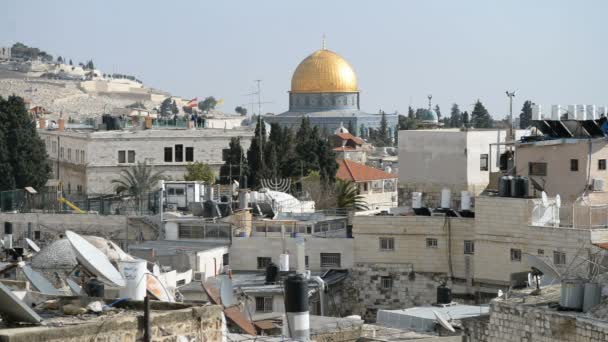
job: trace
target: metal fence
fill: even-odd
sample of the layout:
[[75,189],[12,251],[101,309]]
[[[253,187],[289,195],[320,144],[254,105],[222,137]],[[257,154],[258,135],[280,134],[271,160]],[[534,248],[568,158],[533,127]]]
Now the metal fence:
[[[160,213],[160,192],[154,192],[145,193],[140,199],[133,197],[129,197],[114,195],[88,194],[73,192],[50,191],[31,194],[24,190],[20,189],[16,190],[0,192],[0,212],[15,212],[28,213],[32,212],[45,213],[73,213],[78,211],[77,209],[87,212],[91,212],[103,215],[154,215]],[[61,198],[65,198],[68,202],[62,202]]]

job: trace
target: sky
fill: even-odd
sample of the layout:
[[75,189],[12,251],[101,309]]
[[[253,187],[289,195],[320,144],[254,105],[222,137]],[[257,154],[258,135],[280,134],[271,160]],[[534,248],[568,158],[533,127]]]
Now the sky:
[[407,113],[408,106],[418,107],[427,106],[426,95],[431,94],[445,116],[454,102],[464,110],[471,110],[474,102],[479,98],[495,118],[503,118],[508,112],[507,90],[517,90],[513,111],[518,114],[524,100],[531,100],[547,109],[553,104],[608,104],[604,91],[608,73],[607,19],[608,1],[514,0],[507,1],[471,0],[329,1],[325,0],[289,1],[214,1],[188,0],[172,1],[140,0],[67,1],[3,0],[0,6],[0,46],[6,46],[18,41],[76,61],[94,60],[96,67],[103,71],[135,75],[147,85],[187,98],[213,96],[224,99],[223,111],[232,112],[237,105],[244,105],[250,110],[256,79],[261,79],[262,112],[280,113],[287,110],[291,75],[301,60],[321,47],[323,33],[327,38],[327,47],[350,62],[358,76],[362,110]]

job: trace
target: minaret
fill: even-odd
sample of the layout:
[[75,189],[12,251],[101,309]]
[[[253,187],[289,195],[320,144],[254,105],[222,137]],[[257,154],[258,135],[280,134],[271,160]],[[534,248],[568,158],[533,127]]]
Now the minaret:
[[428,109],[431,110],[432,110],[432,94],[431,94],[427,95],[427,97],[429,102],[429,106]]

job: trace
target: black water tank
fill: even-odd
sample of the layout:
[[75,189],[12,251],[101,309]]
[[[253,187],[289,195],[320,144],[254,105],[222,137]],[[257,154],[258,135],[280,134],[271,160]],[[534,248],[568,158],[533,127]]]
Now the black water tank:
[[499,179],[499,196],[502,197],[511,197],[511,185],[513,177],[511,176],[504,176]]
[[525,181],[523,177],[519,176],[516,176],[518,177],[513,178],[511,182],[511,195],[512,197],[523,198],[527,196],[527,184],[528,186],[527,178]]
[[11,222],[5,222],[4,225],[4,234],[13,234],[13,227]]
[[93,278],[86,283],[84,289],[88,296],[91,297],[103,298],[104,296],[104,284],[100,281],[95,278]]
[[270,262],[266,268],[266,272],[265,283],[268,284],[276,283],[278,279],[279,270],[278,266],[274,263]]
[[305,312],[309,312],[308,303],[308,283],[303,276],[298,274],[298,275],[289,276],[284,282],[285,300],[285,312],[290,313]]
[[442,285],[437,288],[437,304],[450,304],[452,301],[452,294],[451,289],[444,285]]
[[528,177],[522,176],[521,179],[522,179],[523,195],[522,197],[526,198],[529,197],[529,188],[530,184],[529,179]]

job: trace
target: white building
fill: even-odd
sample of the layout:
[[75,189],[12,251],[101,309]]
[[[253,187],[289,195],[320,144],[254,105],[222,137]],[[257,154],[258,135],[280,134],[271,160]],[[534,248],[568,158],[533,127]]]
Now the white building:
[[228,148],[231,138],[239,137],[245,151],[249,146],[253,132],[249,130],[199,129],[150,129],[99,131],[85,130],[62,130],[60,124],[58,129],[53,130],[41,129],[38,133],[45,143],[48,154],[53,166],[53,177],[60,180],[65,191],[92,194],[106,194],[116,192],[111,180],[119,177],[120,171],[131,166],[144,161],[175,181],[183,179],[188,163],[201,162],[208,164],[217,172],[223,163],[223,151]]

